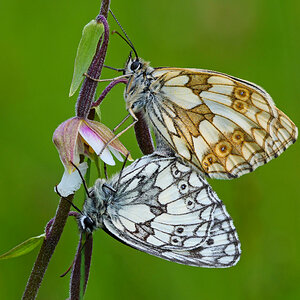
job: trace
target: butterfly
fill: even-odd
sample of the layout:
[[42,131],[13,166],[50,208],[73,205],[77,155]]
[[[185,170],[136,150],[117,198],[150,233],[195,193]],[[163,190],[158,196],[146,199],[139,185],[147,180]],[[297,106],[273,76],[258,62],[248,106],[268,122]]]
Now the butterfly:
[[154,129],[154,134],[184,159],[194,165],[205,175],[212,178],[222,179],[235,178],[250,172],[278,156],[297,140],[297,127],[286,115],[275,106],[274,102],[268,93],[256,84],[225,74],[209,70],[181,68],[153,68],[146,62],[139,58],[132,59],[129,56],[124,73],[129,77],[124,95],[127,109],[137,121],[135,114],[140,111],[150,127]]
[[178,156],[167,157],[155,152],[135,161],[129,166],[109,180],[97,179],[94,186],[90,189],[89,194],[84,204],[81,216],[78,223],[81,230],[90,233],[99,228],[118,240],[127,245],[160,258],[182,264],[201,267],[223,268],[233,266],[238,262],[241,253],[240,244],[233,222],[226,210],[224,205],[203,177],[192,166],[187,164]]

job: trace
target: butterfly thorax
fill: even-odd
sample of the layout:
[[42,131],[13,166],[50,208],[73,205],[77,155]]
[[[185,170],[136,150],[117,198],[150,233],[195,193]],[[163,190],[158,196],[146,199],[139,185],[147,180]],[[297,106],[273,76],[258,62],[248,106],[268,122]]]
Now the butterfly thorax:
[[[147,105],[149,103],[154,99],[156,91],[160,90],[160,85],[153,76],[152,73],[154,70],[154,68],[150,67],[148,62],[144,62],[142,59],[132,61],[131,58],[127,63],[125,70],[125,75],[130,75],[125,91],[124,96],[126,103],[126,108],[132,110],[134,113],[144,109]],[[136,63],[139,62],[139,64]]]

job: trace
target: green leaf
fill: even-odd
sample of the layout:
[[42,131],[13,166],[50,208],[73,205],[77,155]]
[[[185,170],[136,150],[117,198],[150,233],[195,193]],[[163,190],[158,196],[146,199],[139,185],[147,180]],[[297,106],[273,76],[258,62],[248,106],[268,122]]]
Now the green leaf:
[[18,245],[7,252],[0,256],[0,260],[8,259],[21,256],[26,254],[30,252],[35,248],[41,244],[45,237],[45,233],[38,236],[29,238],[29,239]]
[[74,94],[80,85],[83,78],[83,73],[87,72],[89,66],[95,53],[98,42],[104,30],[104,27],[102,23],[97,23],[97,20],[91,20],[83,29],[82,36],[78,46],[75,60],[73,77],[70,89],[69,96],[70,97]]

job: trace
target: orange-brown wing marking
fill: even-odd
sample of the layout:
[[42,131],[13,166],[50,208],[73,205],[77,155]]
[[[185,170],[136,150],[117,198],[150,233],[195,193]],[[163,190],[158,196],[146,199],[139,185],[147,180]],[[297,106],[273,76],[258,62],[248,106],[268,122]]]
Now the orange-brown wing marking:
[[[162,85],[161,89],[157,96],[156,102],[153,106],[155,111],[154,118],[150,108],[149,115],[151,121],[172,148],[183,157],[195,165],[202,171],[212,177],[219,178],[237,177],[249,172],[282,153],[297,137],[297,129],[293,122],[282,112],[276,108],[272,99],[263,89],[254,84],[225,74],[205,70],[181,69],[160,69],[159,71],[162,75],[158,79]],[[157,115],[161,115],[160,122],[158,119]]]

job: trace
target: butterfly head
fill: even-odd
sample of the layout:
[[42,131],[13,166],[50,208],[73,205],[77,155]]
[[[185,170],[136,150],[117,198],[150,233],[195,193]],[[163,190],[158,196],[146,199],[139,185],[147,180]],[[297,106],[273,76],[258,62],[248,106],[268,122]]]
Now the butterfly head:
[[94,231],[95,227],[95,223],[94,220],[89,216],[85,215],[80,218],[80,226],[82,230],[83,231],[88,232],[90,233]]
[[144,71],[149,65],[149,64],[143,61],[144,60],[138,57],[132,57],[132,53],[130,52],[129,56],[125,65],[124,72],[125,75],[133,75],[138,74]]
[[79,226],[81,230],[90,233],[94,231],[95,229],[103,227],[103,216],[106,211],[106,204],[109,200],[113,192],[107,188],[107,185],[103,179],[98,179],[93,187],[89,191],[89,195],[86,199],[82,210],[82,214],[79,219]]
[[149,63],[137,57],[133,58],[130,55],[125,66],[125,72],[124,70],[125,75],[129,75],[129,77],[124,96],[125,98],[127,110],[131,111],[134,113],[138,112],[144,108],[148,98],[149,98],[149,87],[152,81],[152,77],[150,74],[153,69],[149,65]]

